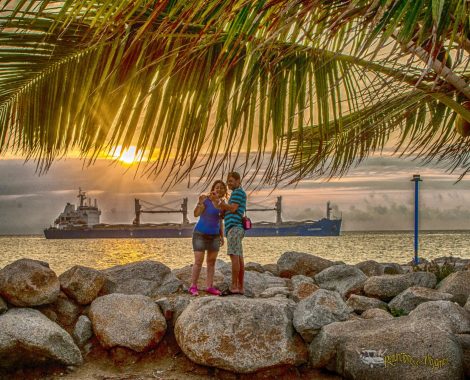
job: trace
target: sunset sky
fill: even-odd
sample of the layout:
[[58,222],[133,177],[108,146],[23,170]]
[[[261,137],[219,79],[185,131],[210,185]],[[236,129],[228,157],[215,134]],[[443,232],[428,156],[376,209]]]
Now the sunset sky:
[[[343,216],[343,230],[407,230],[413,227],[413,184],[410,180],[413,174],[420,173],[423,179],[421,197],[421,229],[468,229],[470,217],[469,203],[470,199],[470,182],[467,178],[455,184],[459,173],[451,175],[437,167],[422,167],[416,162],[385,155],[371,158],[350,172],[345,177],[327,182],[320,180],[304,180],[295,187],[284,188],[273,191],[267,187],[253,193],[248,189],[249,200],[273,207],[277,195],[283,195],[283,220],[316,219],[325,215],[326,202],[330,200],[335,207],[334,214]],[[83,162],[75,158],[56,161],[46,175],[38,176],[35,172],[35,163],[26,163],[21,159],[0,159],[0,234],[32,234],[41,233],[43,228],[48,227],[63,208],[66,202],[77,203],[76,194],[80,186],[93,198],[97,198],[102,212],[101,221],[107,223],[130,223],[133,218],[134,197],[154,203],[165,203],[188,197],[191,212],[200,192],[206,190],[200,187],[188,188],[186,183],[177,186],[162,197],[161,180],[142,177],[130,163],[138,152],[120,152],[122,160],[113,164],[111,160],[99,159],[94,166],[83,168]],[[143,222],[181,221],[181,214],[162,216],[148,214],[143,216]],[[250,214],[254,221],[265,220],[275,221],[275,212]]]

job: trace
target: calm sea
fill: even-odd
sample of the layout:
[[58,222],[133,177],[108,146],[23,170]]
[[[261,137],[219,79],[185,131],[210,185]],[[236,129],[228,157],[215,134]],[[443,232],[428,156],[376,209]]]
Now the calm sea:
[[[58,275],[76,264],[100,269],[142,260],[156,260],[164,263],[172,269],[182,267],[191,263],[193,259],[191,239],[107,239],[47,240],[38,234],[30,236],[0,236],[0,268],[22,257],[46,261]],[[381,262],[391,262],[406,263],[413,258],[413,232],[344,232],[340,237],[308,237],[244,238],[245,262],[254,261],[262,264],[275,263],[282,253],[288,251],[297,251],[310,253],[332,260],[340,260],[352,264],[367,260],[375,260]],[[445,256],[456,256],[470,259],[470,231],[446,232],[420,232],[420,256],[429,259]],[[219,254],[219,258],[229,262],[225,246]]]

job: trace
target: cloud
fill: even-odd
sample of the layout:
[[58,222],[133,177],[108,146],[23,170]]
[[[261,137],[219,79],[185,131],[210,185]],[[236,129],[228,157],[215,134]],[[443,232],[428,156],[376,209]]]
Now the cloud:
[[[283,220],[319,219],[326,215],[326,202],[330,200],[335,207],[334,214],[343,216],[343,225],[345,230],[411,229],[413,225],[413,183],[409,181],[415,173],[420,172],[424,180],[421,184],[420,202],[421,206],[421,223],[423,228],[442,229],[466,228],[469,215],[465,205],[470,204],[470,180],[465,179],[455,185],[456,176],[449,175],[434,167],[420,168],[410,161],[387,157],[373,157],[351,171],[348,176],[328,182],[324,180],[305,180],[294,186],[274,190],[266,185],[257,191],[247,188],[249,200],[273,206],[277,196],[283,196]],[[81,186],[89,196],[97,199],[102,212],[102,221],[108,223],[130,223],[134,216],[134,197],[154,203],[164,203],[188,197],[190,209],[195,204],[199,193],[206,190],[201,186],[189,189],[186,182],[179,184],[164,195],[162,181],[140,176],[131,170],[99,159],[93,167],[85,168],[80,160],[69,159],[55,162],[49,172],[42,176],[35,175],[35,164],[16,160],[0,160],[0,234],[29,233],[39,233],[52,222],[63,209],[66,202],[77,203],[76,193]],[[145,222],[181,221],[181,214],[144,215]],[[264,213],[253,213],[253,220],[275,220],[275,211]],[[190,175],[194,178],[201,174],[196,171]]]

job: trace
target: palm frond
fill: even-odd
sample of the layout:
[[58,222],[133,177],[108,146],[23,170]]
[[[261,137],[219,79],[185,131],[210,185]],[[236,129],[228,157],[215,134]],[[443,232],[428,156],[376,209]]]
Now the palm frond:
[[[134,145],[151,159],[144,173],[158,175],[171,166],[166,182],[169,187],[185,179],[195,167],[202,167],[202,180],[208,180],[241,164],[245,173],[255,179],[265,159],[269,162],[260,181],[277,184],[287,178],[297,180],[313,174],[322,175],[344,174],[351,165],[384,146],[394,130],[402,130],[399,145],[424,158],[438,157],[445,162],[465,140],[454,133],[451,126],[457,116],[470,122],[470,112],[462,105],[459,96],[466,96],[467,64],[463,34],[468,32],[468,21],[461,16],[468,6],[463,1],[444,2],[444,8],[429,8],[434,2],[422,0],[422,9],[403,1],[383,2],[361,1],[236,1],[232,2],[123,0],[37,1],[0,7],[0,153],[13,149],[38,162],[40,171],[47,170],[54,159],[76,149],[92,163],[103,151]],[[423,48],[438,64],[446,58],[434,56],[434,46],[442,46],[442,40],[452,49],[454,62],[445,75],[422,62],[411,48]],[[411,47],[404,53],[395,49],[411,43]],[[449,76],[457,76],[462,82],[448,81]],[[378,54],[383,46],[390,50],[385,54]],[[426,36],[422,29],[433,31]],[[443,33],[435,36],[435,28]]]

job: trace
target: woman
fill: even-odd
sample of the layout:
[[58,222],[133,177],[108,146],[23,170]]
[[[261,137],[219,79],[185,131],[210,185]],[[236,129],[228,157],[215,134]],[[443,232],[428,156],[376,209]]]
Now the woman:
[[222,293],[217,289],[213,287],[213,280],[215,269],[215,263],[220,246],[224,244],[223,225],[223,221],[219,214],[220,210],[216,208],[211,198],[217,203],[222,199],[227,197],[227,186],[223,181],[219,180],[212,185],[210,196],[203,194],[199,196],[199,201],[194,210],[194,216],[199,218],[193,232],[193,240],[192,240],[195,259],[192,269],[192,282],[188,292],[194,296],[198,296],[198,289],[197,284],[204,259],[204,254],[207,250],[207,257],[206,261],[207,265],[206,288],[207,293],[218,296]]

